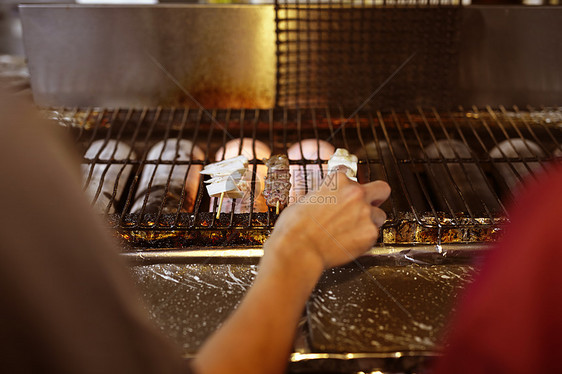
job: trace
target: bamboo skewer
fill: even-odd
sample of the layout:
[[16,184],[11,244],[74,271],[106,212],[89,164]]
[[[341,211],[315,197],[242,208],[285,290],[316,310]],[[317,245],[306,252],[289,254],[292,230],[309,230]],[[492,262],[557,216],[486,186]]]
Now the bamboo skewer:
[[224,196],[224,192],[222,192],[220,196],[219,205],[217,210],[216,219],[219,219],[222,207]]
[[279,215],[280,209],[280,204],[279,200],[277,200],[276,205],[276,214]]

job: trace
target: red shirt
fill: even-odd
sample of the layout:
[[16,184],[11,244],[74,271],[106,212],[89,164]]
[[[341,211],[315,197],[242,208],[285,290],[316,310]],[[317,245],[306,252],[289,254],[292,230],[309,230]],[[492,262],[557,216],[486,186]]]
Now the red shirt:
[[451,324],[443,357],[436,363],[436,373],[450,374],[469,373],[510,373],[562,373],[562,166],[553,166],[528,185],[523,193],[513,202],[510,216],[511,224],[506,227],[504,235],[487,258],[478,278],[468,289]]

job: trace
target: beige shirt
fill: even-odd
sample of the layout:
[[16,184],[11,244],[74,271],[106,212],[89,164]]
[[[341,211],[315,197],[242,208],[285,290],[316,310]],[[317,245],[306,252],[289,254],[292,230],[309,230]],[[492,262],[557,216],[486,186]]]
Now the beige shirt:
[[168,342],[150,323],[123,262],[102,218],[94,213],[85,198],[79,184],[78,164],[69,151],[73,146],[61,140],[50,124],[38,119],[34,110],[11,96],[0,92],[0,327],[1,341],[0,353],[1,371],[9,373],[172,373],[189,372],[188,363],[180,357],[179,349]]

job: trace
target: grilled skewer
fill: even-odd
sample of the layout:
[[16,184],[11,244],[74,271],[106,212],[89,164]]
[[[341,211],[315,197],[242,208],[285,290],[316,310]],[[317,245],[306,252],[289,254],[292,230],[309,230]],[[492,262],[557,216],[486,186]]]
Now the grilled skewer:
[[[234,206],[234,213],[266,212],[268,208],[262,194],[263,190],[264,178],[267,172],[266,166],[259,164],[254,169],[249,160],[250,164],[242,179],[243,183],[239,183],[238,187],[244,190],[245,193],[242,199],[237,200]],[[215,161],[235,157],[241,154],[245,156],[250,160],[261,160],[270,156],[271,152],[268,146],[259,140],[250,138],[238,138],[229,141],[216,152]],[[222,207],[218,211],[225,212],[231,212],[233,209],[233,199],[225,198]],[[214,198],[211,199],[210,210],[214,205]],[[254,191],[253,199],[251,194],[252,190]]]
[[236,199],[244,197],[244,189],[240,188],[240,184],[245,182],[241,181],[248,168],[248,159],[243,155],[207,165],[200,173],[204,175],[210,175],[211,179],[205,181],[207,190],[210,197],[220,197],[219,206],[216,217],[219,218],[224,197]]
[[287,156],[279,154],[271,157],[265,163],[268,168],[267,175],[265,179],[265,187],[263,193],[266,200],[266,204],[270,207],[276,207],[276,214],[279,214],[280,209],[288,205],[289,199],[289,192],[291,187],[290,178],[289,162]]

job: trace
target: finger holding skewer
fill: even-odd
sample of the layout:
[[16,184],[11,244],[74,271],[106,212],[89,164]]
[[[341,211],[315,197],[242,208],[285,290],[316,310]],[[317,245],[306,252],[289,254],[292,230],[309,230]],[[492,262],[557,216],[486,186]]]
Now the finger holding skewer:
[[346,176],[351,180],[357,182],[356,173],[357,175],[357,165],[358,159],[356,155],[350,154],[348,150],[343,148],[338,148],[332,156],[328,162],[328,174],[330,174],[340,170],[344,171]]

